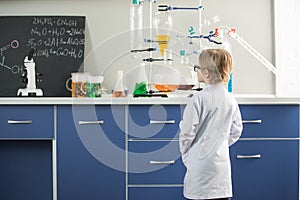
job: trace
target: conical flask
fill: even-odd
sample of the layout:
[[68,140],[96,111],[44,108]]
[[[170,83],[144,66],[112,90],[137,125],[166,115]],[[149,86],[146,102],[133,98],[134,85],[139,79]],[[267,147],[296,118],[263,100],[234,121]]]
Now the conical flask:
[[125,97],[126,95],[123,83],[123,71],[121,70],[120,69],[117,73],[117,78],[114,88],[112,95],[112,97]]
[[165,52],[168,47],[168,45],[170,38],[170,33],[173,23],[173,19],[169,12],[168,11],[167,7],[159,7],[159,9],[157,13],[155,15],[153,19],[153,27],[156,28],[156,39],[157,39],[162,57],[164,57]]

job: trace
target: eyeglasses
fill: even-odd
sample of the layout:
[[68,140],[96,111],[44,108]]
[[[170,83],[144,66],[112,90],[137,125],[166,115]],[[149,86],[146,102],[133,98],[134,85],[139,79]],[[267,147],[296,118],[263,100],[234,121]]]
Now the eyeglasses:
[[201,67],[197,65],[194,65],[194,72],[197,72],[200,68],[201,70]]

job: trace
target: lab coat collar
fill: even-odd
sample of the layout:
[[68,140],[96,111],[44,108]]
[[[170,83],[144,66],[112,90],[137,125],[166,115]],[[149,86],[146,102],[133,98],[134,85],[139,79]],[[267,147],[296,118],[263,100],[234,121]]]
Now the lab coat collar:
[[208,84],[203,88],[206,89],[216,87],[224,87],[224,89],[226,89],[226,85],[223,83],[219,83],[215,84]]

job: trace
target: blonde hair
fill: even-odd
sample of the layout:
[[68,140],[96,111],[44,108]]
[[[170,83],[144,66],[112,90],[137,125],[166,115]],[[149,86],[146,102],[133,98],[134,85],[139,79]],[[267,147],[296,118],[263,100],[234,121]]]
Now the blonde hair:
[[202,70],[207,69],[210,73],[211,76],[210,83],[215,84],[220,82],[227,83],[229,79],[233,66],[233,62],[232,57],[229,52],[224,49],[205,49],[207,50],[203,50],[199,56],[199,62],[201,69]]

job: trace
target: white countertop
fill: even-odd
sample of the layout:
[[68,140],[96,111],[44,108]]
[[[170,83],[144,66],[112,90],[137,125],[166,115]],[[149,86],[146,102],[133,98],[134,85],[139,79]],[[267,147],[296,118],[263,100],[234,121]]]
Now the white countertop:
[[[191,93],[184,92],[186,93],[179,92],[181,93],[169,93],[168,98],[156,97],[143,97],[135,98],[131,97],[119,98],[112,98],[111,95],[106,95],[102,97],[98,98],[82,98],[60,97],[8,97],[0,97],[0,105],[61,105],[86,104],[105,105],[109,104],[116,105],[126,105],[159,104],[169,104],[173,105],[180,104],[186,104],[188,101],[188,95]],[[277,97],[274,95],[250,95],[246,94],[244,95],[238,94],[233,96],[235,96],[239,104],[300,104],[300,97]]]

